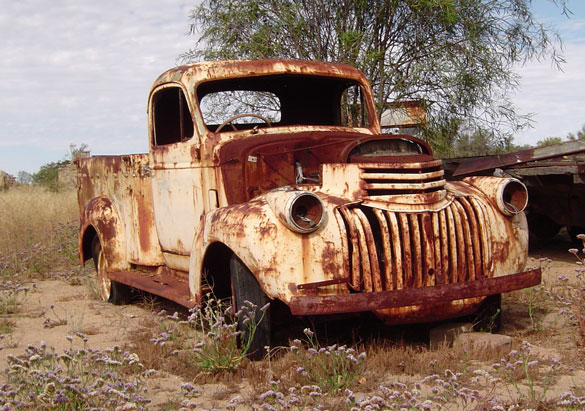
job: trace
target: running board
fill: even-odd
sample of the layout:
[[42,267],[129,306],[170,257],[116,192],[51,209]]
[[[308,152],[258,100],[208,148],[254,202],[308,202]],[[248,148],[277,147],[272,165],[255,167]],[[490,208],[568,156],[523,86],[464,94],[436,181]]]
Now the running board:
[[197,305],[196,301],[190,297],[189,287],[188,282],[180,279],[171,275],[163,277],[157,274],[131,271],[124,271],[122,272],[111,272],[107,273],[109,279],[165,298],[185,307],[191,308]]

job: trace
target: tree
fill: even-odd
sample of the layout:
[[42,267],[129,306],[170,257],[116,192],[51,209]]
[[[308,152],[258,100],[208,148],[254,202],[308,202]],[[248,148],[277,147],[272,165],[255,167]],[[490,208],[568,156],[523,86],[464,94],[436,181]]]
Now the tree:
[[[537,58],[551,57],[557,64],[563,61],[558,52],[558,33],[536,21],[531,11],[531,0],[206,0],[191,13],[191,33],[200,36],[194,48],[181,55],[183,61],[247,58],[285,58],[345,62],[362,70],[373,85],[380,115],[386,101],[409,100],[423,100],[430,122],[426,128],[429,141],[440,148],[446,141],[438,141],[441,130],[462,119],[484,129],[494,129],[494,138],[506,141],[513,132],[529,124],[529,117],[517,113],[510,100],[510,94],[518,85],[518,78],[513,71],[513,65]],[[550,0],[568,13],[564,0]]]
[[17,173],[16,182],[19,184],[24,185],[28,185],[32,183],[33,176],[29,173],[25,171],[20,171]]
[[547,137],[537,142],[537,147],[543,147],[562,143],[562,138],[560,137]]
[[65,155],[63,160],[56,162],[51,162],[42,166],[38,172],[32,175],[32,184],[42,185],[53,191],[57,191],[62,188],[59,182],[59,169],[66,167],[73,161],[81,157],[85,154],[89,154],[89,146],[84,143],[78,146],[75,144],[70,144],[69,149],[69,153]]
[[[538,147],[542,147],[557,144],[563,143],[563,138],[556,136],[551,136],[538,141],[537,144]],[[565,141],[574,141],[578,140],[585,139],[585,124],[581,129],[575,133],[568,133],[566,137]]]
[[59,188],[58,173],[60,168],[64,167],[71,162],[68,160],[64,160],[57,162],[51,162],[41,166],[40,170],[32,176],[32,180],[33,184],[41,185],[47,188],[52,191],[58,191],[60,187]]
[[495,139],[492,131],[483,129],[478,129],[471,133],[467,132],[459,132],[455,138],[454,147],[454,157],[479,156],[484,156],[504,153],[510,151],[513,147],[511,143],[511,139],[505,140]]
[[567,140],[573,141],[576,140],[585,139],[585,125],[583,125],[581,129],[575,133],[569,133],[567,136]]
[[88,144],[84,143],[83,143],[78,146],[75,144],[70,144],[69,146],[70,154],[66,156],[66,159],[73,161],[86,155],[89,155],[90,149]]

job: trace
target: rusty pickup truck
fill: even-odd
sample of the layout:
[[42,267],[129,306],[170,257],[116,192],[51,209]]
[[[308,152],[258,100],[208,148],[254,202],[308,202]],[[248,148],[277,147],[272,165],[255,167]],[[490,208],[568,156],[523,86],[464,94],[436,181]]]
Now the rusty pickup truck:
[[[94,259],[101,298],[114,303],[126,302],[130,287],[160,295],[189,308],[199,303],[210,290],[219,298],[231,298],[237,309],[247,299],[262,307],[268,300],[288,309],[293,316],[372,312],[386,324],[425,322],[470,315],[489,303],[494,315],[498,314],[501,293],[537,285],[542,277],[539,269],[526,271],[528,233],[524,209],[527,203],[527,188],[515,178],[467,177],[460,181],[446,181],[441,161],[434,158],[428,144],[415,137],[399,134],[382,134],[370,86],[361,72],[347,65],[301,61],[263,60],[206,62],[172,68],[156,80],[148,98],[149,154],[98,156],[78,160],[79,243],[80,263]],[[268,314],[255,334],[253,347],[259,352],[270,343],[270,318]]]

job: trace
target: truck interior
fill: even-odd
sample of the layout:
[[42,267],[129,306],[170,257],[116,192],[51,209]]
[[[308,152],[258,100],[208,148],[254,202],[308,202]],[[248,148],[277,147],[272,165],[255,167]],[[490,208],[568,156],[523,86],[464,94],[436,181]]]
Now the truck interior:
[[[204,82],[198,86],[196,92],[202,116],[207,128],[214,132],[225,132],[267,127],[310,125],[321,126],[336,126],[369,127],[369,114],[365,107],[362,88],[358,82],[343,78],[306,75],[277,74],[272,75],[219,80]],[[243,114],[251,114],[231,120],[229,119]]]

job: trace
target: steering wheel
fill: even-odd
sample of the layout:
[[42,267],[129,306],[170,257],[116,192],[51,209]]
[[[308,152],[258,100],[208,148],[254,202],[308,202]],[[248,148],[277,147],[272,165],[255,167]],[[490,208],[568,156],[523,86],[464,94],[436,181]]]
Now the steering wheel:
[[258,118],[265,122],[269,128],[270,126],[271,128],[271,124],[269,120],[265,117],[258,114],[252,113],[241,113],[243,114],[238,114],[230,117],[224,121],[221,125],[219,125],[215,131],[216,132],[220,132],[225,126],[229,124],[232,128],[234,132],[238,130],[232,122],[237,119],[239,118],[246,117],[253,117]]

